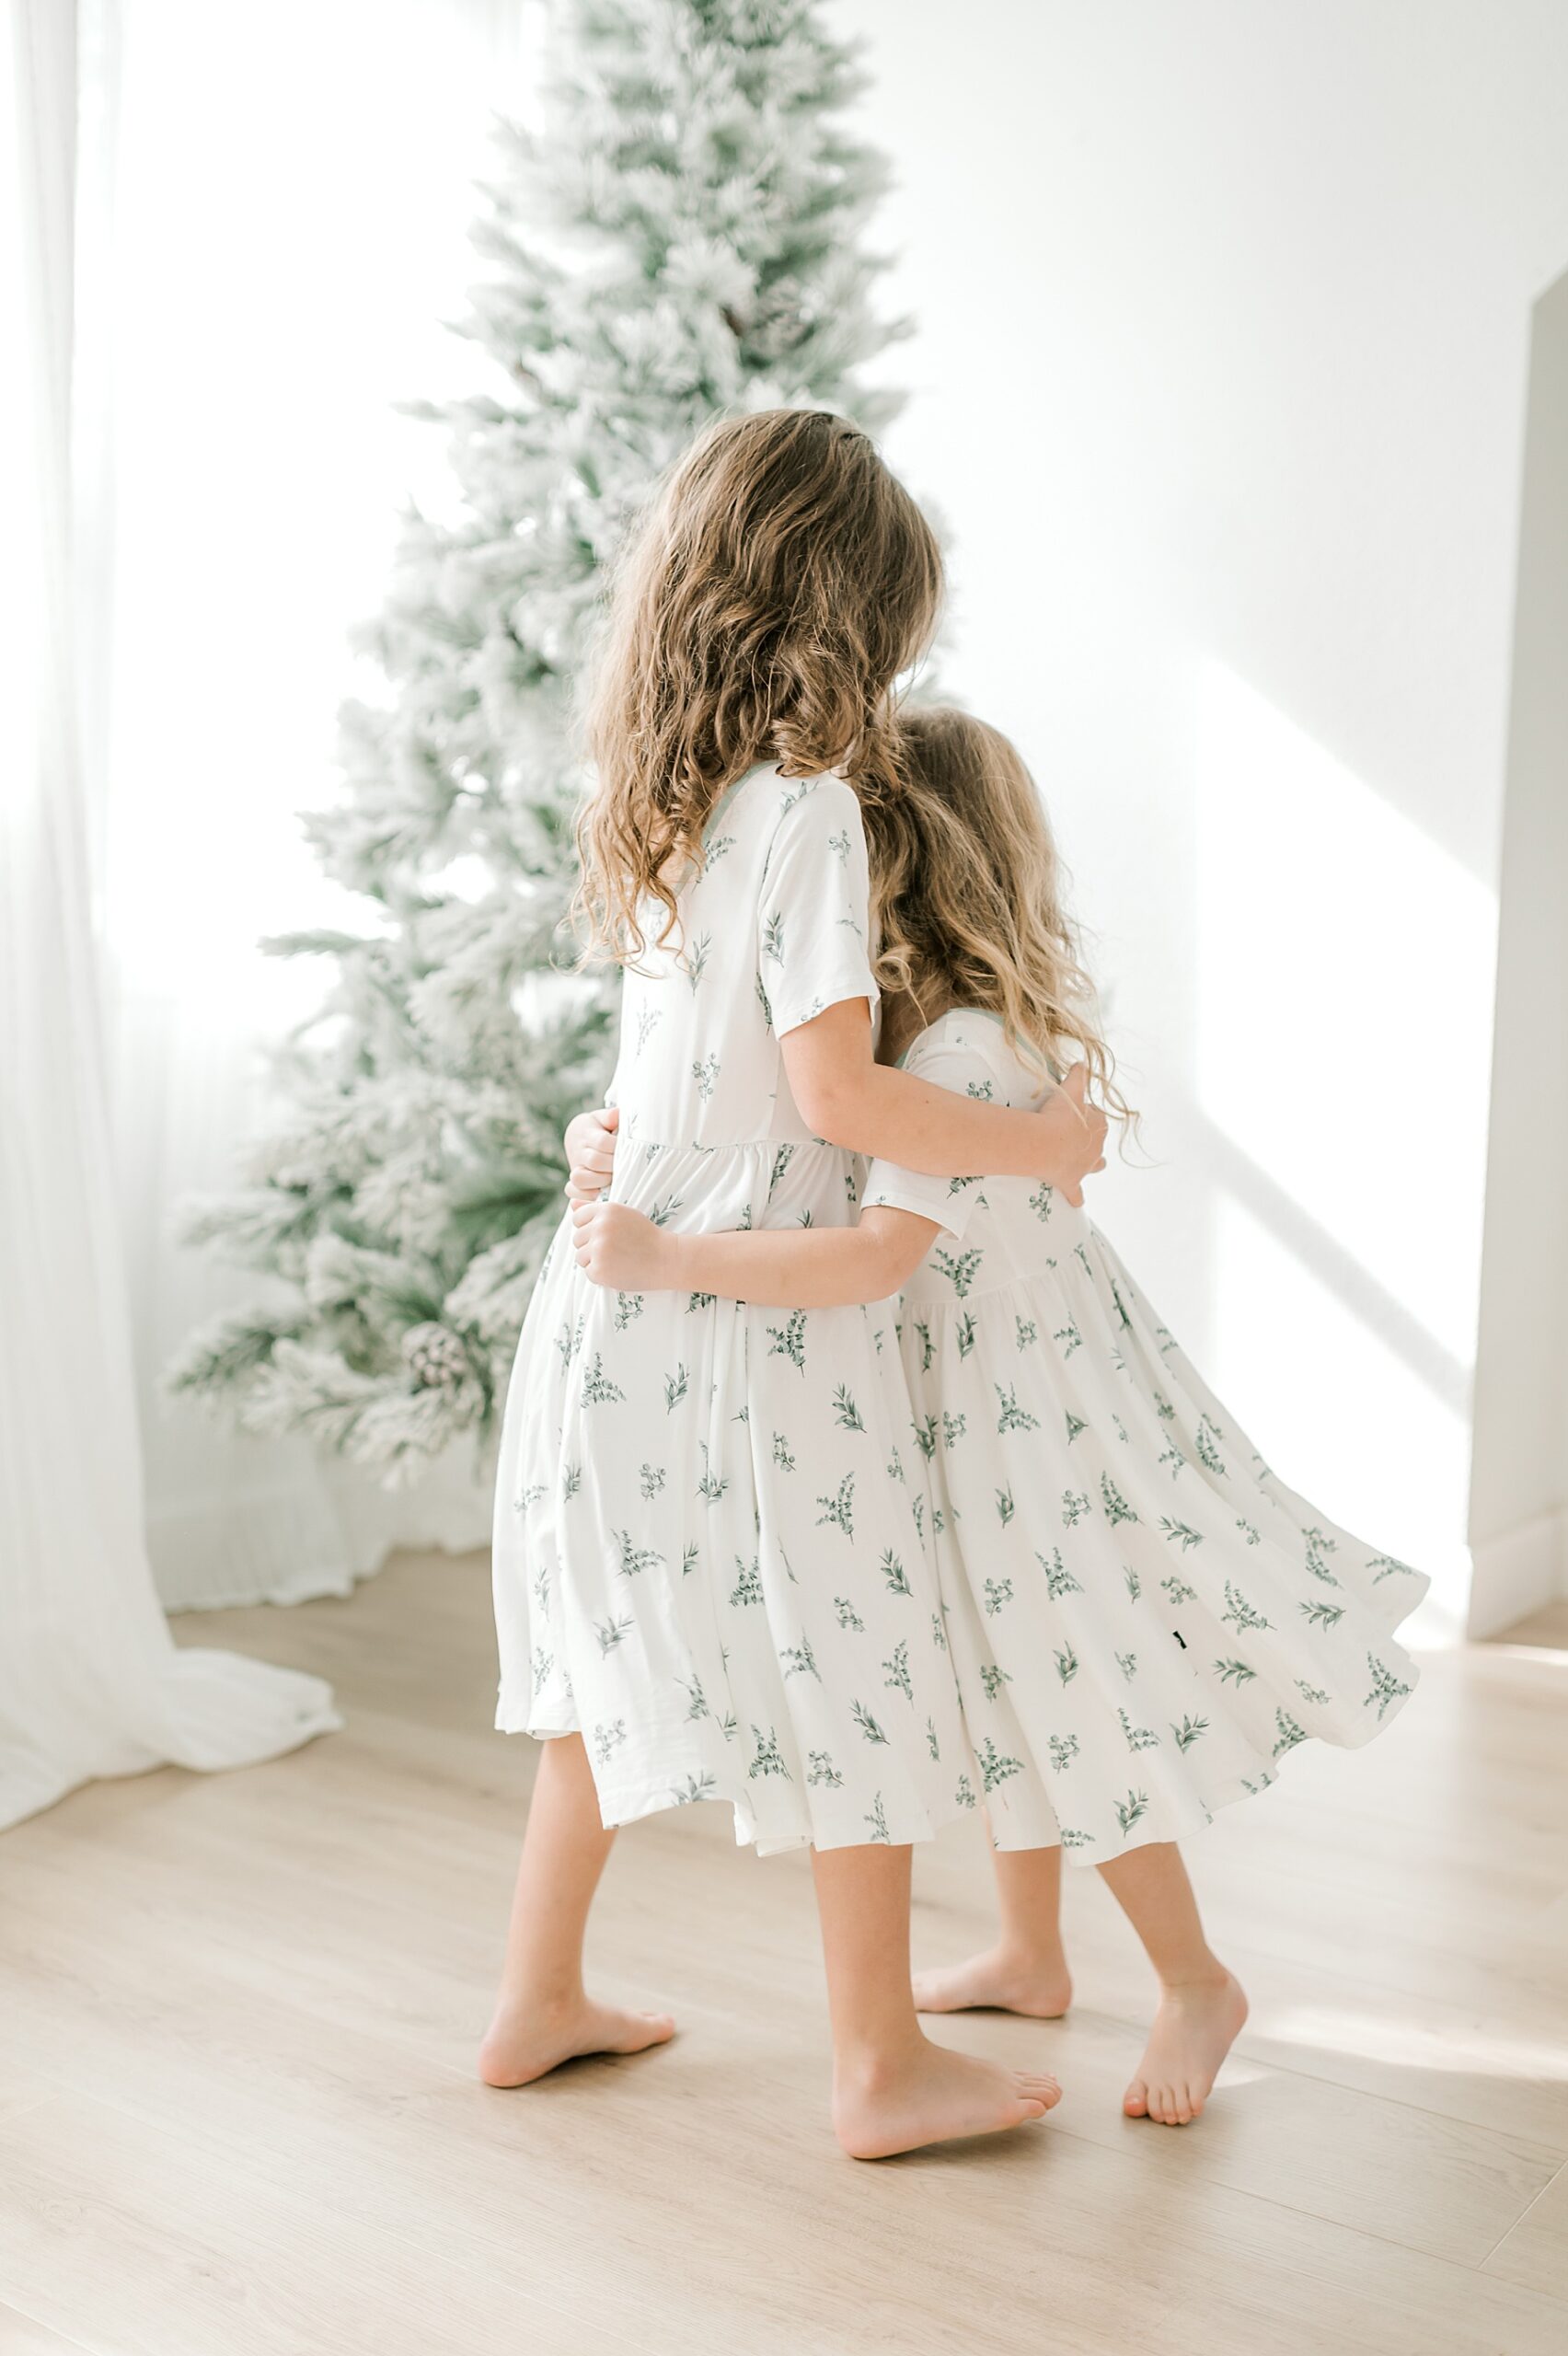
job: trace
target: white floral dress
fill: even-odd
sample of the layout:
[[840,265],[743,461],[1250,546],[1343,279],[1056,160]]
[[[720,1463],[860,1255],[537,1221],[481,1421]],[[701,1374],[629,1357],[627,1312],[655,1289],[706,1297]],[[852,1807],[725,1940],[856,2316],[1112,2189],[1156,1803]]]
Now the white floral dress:
[[[1078,1862],[1100,1863],[1142,1842],[1180,1840],[1228,1802],[1273,1783],[1280,1758],[1308,1737],[1355,1748],[1390,1721],[1412,1689],[1417,1670],[1389,1635],[1426,1590],[1426,1576],[1337,1529],[1276,1478],[1199,1377],[1081,1209],[1027,1180],[939,1181],[872,1163],[864,1201],[912,1209],[945,1228],[904,1294],[900,1343],[933,1491],[939,1568],[951,1652],[995,1842],[1004,1850],[1061,1843]],[[988,1014],[953,1011],[919,1037],[905,1068],[957,1091],[1020,1106],[1038,1101],[1039,1086]]]
[[[579,1267],[563,1221],[529,1307],[507,1403],[495,1514],[494,1585],[502,1675],[497,1725],[542,1736],[583,1732],[606,1825],[699,1798],[730,1802],[739,1839],[767,1849],[921,1840],[976,1797],[931,1561],[925,1464],[909,1442],[910,1411],[889,1305],[783,1311],[674,1293],[621,1294],[594,1286]],[[625,980],[619,1058],[609,1099],[621,1109],[611,1195],[680,1230],[846,1224],[857,1216],[852,1157],[811,1137],[790,1095],[778,1038],[841,999],[877,998],[868,959],[868,862],[857,796],[836,778],[793,780],[759,769],[732,788],[709,824],[704,871],[680,894],[678,941],[648,953]]]

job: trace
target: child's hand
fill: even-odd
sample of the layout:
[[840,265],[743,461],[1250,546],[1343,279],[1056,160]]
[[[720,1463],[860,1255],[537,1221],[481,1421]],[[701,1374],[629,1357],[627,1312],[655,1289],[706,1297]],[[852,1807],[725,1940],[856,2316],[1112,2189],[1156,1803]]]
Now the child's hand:
[[574,1251],[579,1263],[596,1285],[626,1291],[679,1288],[672,1270],[674,1240],[647,1217],[625,1205],[602,1199],[579,1201],[572,1212]]
[[1040,1123],[1043,1150],[1039,1174],[1075,1206],[1083,1205],[1082,1179],[1105,1166],[1103,1149],[1108,1127],[1105,1113],[1087,1101],[1088,1070],[1084,1062],[1074,1062],[1061,1086],[1051,1093],[1036,1117]]
[[616,1132],[618,1126],[618,1109],[613,1107],[579,1114],[567,1126],[563,1142],[570,1172],[564,1192],[573,1204],[593,1200],[608,1182],[613,1169]]

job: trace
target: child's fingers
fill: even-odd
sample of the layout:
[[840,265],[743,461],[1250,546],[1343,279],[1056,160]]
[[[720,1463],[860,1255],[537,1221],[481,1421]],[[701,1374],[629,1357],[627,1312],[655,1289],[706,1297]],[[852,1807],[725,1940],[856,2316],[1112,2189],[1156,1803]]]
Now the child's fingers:
[[582,1199],[601,1191],[613,1173],[618,1110],[615,1107],[587,1111],[573,1117],[564,1135],[569,1176],[565,1190],[570,1200]]

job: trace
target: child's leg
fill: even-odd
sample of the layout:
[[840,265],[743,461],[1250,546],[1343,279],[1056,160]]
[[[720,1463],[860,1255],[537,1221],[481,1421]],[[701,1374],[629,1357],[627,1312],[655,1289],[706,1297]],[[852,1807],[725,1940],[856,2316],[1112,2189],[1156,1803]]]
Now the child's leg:
[[495,2014],[481,2047],[478,2074],[490,2086],[515,2087],[535,2080],[568,2059],[593,2052],[631,2053],[669,2038],[674,2023],[666,2015],[620,2010],[590,1999],[582,1978],[582,1946],[590,1907],[615,1837],[603,1827],[592,1773],[580,1735],[544,1742],[526,1825]]
[[834,2121],[843,2148],[858,2158],[879,2158],[940,2141],[998,2131],[1038,2119],[1059,2099],[1060,2088],[1049,2076],[1009,2072],[936,2046],[923,2037],[915,2011],[909,1974],[910,1850],[871,1845],[813,1853],[834,2040]]
[[973,2008],[999,2008],[1035,2017],[1057,2018],[1068,2010],[1072,1991],[1059,1925],[1062,1850],[1056,1847],[996,1853],[995,1863],[999,1906],[998,1938],[991,1947],[956,1966],[918,1974],[914,1981],[915,2002],[919,2012],[940,2013]]
[[1138,1935],[1161,1981],[1160,2001],[1145,2053],[1124,2098],[1124,2112],[1168,2124],[1184,2124],[1200,2114],[1222,2062],[1247,2017],[1247,2002],[1239,1982],[1209,1948],[1185,1868],[1174,1843],[1152,1843],[1131,1850],[1099,1869]]

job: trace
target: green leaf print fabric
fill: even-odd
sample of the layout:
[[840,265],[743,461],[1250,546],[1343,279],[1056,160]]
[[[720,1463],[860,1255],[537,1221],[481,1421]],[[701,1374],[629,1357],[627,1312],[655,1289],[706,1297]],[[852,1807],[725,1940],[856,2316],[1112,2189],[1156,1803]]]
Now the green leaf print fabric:
[[[1415,1686],[1416,1668],[1391,1634],[1426,1589],[1425,1576],[1342,1530],[1277,1479],[1193,1367],[1084,1212],[1028,1180],[988,1178],[949,1207],[937,1182],[873,1162],[863,1201],[916,1210],[948,1226],[911,1281],[902,1305],[900,1347],[932,1489],[937,1561],[950,1647],[996,1844],[1008,1849],[1060,1842],[1076,1863],[1097,1864],[1137,1843],[1182,1839],[1224,1806],[1271,1784],[1286,1753],[1309,1738],[1355,1748],[1389,1723]],[[952,1012],[920,1036],[905,1065],[946,1087],[1020,1106],[1038,1101],[1039,1086],[987,1014]]]
[[[972,1801],[974,1781],[929,1556],[930,1507],[889,1307],[810,1311],[724,1304],[705,1294],[625,1295],[593,1287],[577,1265],[563,1220],[525,1321],[508,1401],[496,1500],[494,1569],[502,1729],[584,1735],[606,1824],[709,1797],[732,1806],[738,1837],[763,1849],[922,1840]],[[627,973],[613,1100],[621,1111],[612,1193],[676,1230],[846,1225],[858,1214],[850,1156],[812,1137],[792,1103],[778,1035],[845,999],[876,999],[868,955],[869,892],[864,832],[854,791],[835,778],[793,780],[759,769],[726,795],[709,825],[704,869],[679,895],[679,932]]]

